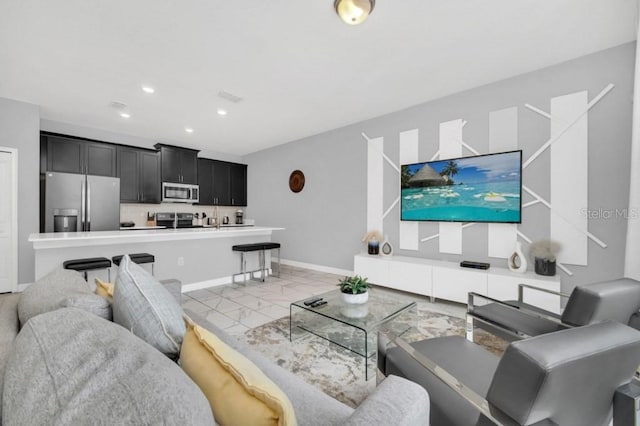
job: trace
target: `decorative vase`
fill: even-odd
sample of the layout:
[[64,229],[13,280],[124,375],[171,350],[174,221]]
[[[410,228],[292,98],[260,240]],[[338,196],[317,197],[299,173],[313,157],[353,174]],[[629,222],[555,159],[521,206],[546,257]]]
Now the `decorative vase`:
[[368,241],[368,254],[371,255],[378,255],[379,253],[379,246],[380,248],[379,241],[376,239],[372,239]]
[[554,276],[556,273],[556,261],[538,257],[535,257],[534,269],[536,274],[544,276]]
[[367,303],[366,302],[368,301],[369,295],[368,291],[363,293],[357,294],[345,293],[341,292],[342,298],[345,303],[354,305]]
[[514,253],[509,257],[508,262],[508,266],[511,271],[523,273],[527,271],[527,261],[522,251],[522,244],[518,241],[516,245]]
[[393,252],[393,248],[391,244],[389,243],[388,238],[386,235],[384,241],[382,244],[380,250],[381,255],[386,256],[391,256]]

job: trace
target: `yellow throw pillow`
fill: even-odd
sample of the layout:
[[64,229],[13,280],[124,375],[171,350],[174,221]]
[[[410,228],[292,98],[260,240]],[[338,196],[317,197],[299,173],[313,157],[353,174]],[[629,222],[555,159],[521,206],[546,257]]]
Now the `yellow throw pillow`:
[[95,278],[96,288],[94,293],[106,299],[109,303],[113,303],[114,284],[112,283],[105,282],[98,278]]
[[180,365],[190,378],[198,385],[209,401],[216,421],[220,426],[259,426],[263,425],[294,426],[296,422],[293,406],[286,395],[256,366],[241,354],[226,344],[212,333],[187,319],[187,326],[180,353]]

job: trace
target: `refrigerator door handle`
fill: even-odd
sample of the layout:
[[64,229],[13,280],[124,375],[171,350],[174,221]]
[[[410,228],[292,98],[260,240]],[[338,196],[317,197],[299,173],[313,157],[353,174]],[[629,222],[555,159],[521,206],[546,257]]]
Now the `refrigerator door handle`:
[[87,194],[86,198],[87,208],[87,222],[86,231],[90,231],[91,225],[91,185],[89,181],[87,179]]
[[80,231],[85,231],[85,224],[86,214],[85,210],[86,190],[86,178],[82,180],[81,185],[81,203],[80,224]]

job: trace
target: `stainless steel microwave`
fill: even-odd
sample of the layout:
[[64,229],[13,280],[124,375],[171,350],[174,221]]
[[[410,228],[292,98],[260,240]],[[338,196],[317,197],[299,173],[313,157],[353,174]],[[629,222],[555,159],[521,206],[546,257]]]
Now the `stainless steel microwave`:
[[199,203],[199,185],[163,182],[162,185],[162,202]]

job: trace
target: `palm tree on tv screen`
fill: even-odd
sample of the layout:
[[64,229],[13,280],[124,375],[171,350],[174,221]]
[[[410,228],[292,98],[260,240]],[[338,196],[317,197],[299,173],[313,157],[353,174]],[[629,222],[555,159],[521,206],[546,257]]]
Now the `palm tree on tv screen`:
[[456,162],[450,159],[440,173],[441,176],[446,176],[447,178],[448,184],[453,184],[453,179],[450,179],[457,174],[459,170]]

